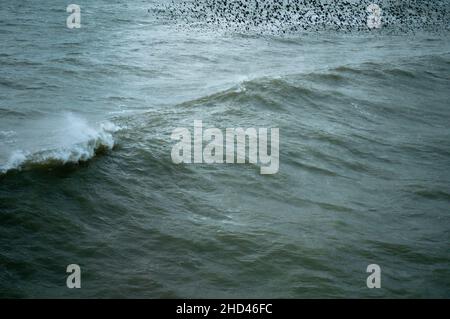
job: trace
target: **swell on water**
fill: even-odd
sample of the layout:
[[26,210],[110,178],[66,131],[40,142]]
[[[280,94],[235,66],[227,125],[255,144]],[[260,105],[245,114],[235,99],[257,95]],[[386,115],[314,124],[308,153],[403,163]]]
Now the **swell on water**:
[[10,152],[5,162],[0,164],[0,174],[4,174],[12,170],[19,170],[43,166],[55,166],[69,164],[75,164],[87,161],[91,159],[97,154],[103,151],[112,150],[115,144],[113,133],[121,128],[110,122],[104,122],[95,126],[89,123],[85,119],[71,113],[67,113],[62,118],[58,124],[58,129],[53,130],[54,135],[51,139],[52,145],[40,148],[39,144],[29,148],[18,148]]
[[[245,115],[242,106],[265,108],[271,111],[278,111],[282,110],[290,112],[300,107],[322,107],[331,106],[337,103],[339,99],[344,99],[346,103],[350,104],[356,100],[343,95],[339,88],[353,86],[356,82],[368,85],[374,81],[378,81],[401,84],[413,87],[419,82],[426,80],[431,83],[443,81],[448,81],[447,77],[443,78],[441,69],[447,67],[450,60],[448,54],[440,57],[436,56],[419,57],[404,63],[370,62],[334,66],[312,72],[289,74],[274,76],[259,77],[240,82],[233,87],[208,95],[202,96],[178,104],[174,107],[186,109],[218,105],[239,107],[224,107],[220,112]],[[7,158],[2,164],[0,160],[0,175],[12,170],[18,170],[46,166],[56,166],[68,164],[74,164],[90,160],[100,152],[112,150],[115,145],[114,133],[121,129],[111,122],[105,122],[94,125],[77,115],[68,113],[59,119],[57,133],[50,146],[43,147],[23,148],[18,147],[9,153]],[[14,132],[5,131],[0,133],[0,138],[14,138]],[[389,114],[402,112],[401,108],[389,108]],[[367,99],[358,102],[372,105],[374,102]],[[386,106],[378,105],[378,111],[386,110]],[[421,67],[416,66],[420,62]],[[327,112],[326,108],[321,110]]]
[[442,56],[421,56],[403,63],[373,62],[335,66],[312,72],[286,74],[275,76],[264,76],[243,81],[232,87],[206,96],[202,96],[179,104],[180,107],[195,107],[201,105],[208,105],[225,104],[234,101],[241,104],[246,102],[259,101],[259,105],[266,105],[272,108],[284,108],[278,103],[270,103],[279,98],[291,98],[295,99],[302,98],[314,101],[335,93],[335,89],[345,86],[355,85],[357,78],[367,84],[373,81],[390,81],[405,85],[414,86],[423,81],[450,80],[447,76],[443,75],[442,69],[446,69],[450,61],[449,54]]

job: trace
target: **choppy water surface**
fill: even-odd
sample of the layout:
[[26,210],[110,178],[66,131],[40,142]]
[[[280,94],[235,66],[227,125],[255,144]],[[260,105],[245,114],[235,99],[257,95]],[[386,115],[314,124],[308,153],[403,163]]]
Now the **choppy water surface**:
[[[450,190],[450,71],[450,41],[445,9],[431,15],[428,6],[447,5],[442,1],[424,2],[423,11],[436,18],[429,29],[425,19],[413,20],[413,10],[406,19],[394,19],[383,29],[370,31],[362,27],[297,29],[279,33],[283,26],[274,22],[269,32],[243,14],[246,24],[232,24],[209,11],[209,21],[195,13],[183,11],[187,4],[149,1],[78,1],[82,9],[82,29],[67,30],[65,6],[52,1],[3,1],[0,11],[0,297],[450,297]],[[177,127],[192,128],[194,120],[202,120],[205,127],[280,127],[280,171],[272,176],[261,175],[256,165],[173,165],[170,134]],[[382,267],[382,290],[366,288],[366,266],[375,262]],[[82,267],[82,289],[66,289],[66,265],[76,263]],[[418,29],[403,30],[412,23],[417,23]],[[290,28],[296,20],[289,16]]]

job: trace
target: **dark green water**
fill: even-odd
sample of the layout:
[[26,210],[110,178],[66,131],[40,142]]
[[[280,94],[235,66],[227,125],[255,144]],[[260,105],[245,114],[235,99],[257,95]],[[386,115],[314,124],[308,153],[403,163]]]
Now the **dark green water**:
[[[65,6],[48,1],[4,1],[0,13],[0,297],[286,297],[450,297],[450,173],[450,39],[447,32],[422,32],[395,35],[378,32],[321,32],[285,36],[223,32],[210,29],[186,28],[156,18],[146,10],[155,2],[82,1],[82,29],[70,30],[65,27]],[[257,164],[209,164],[173,165],[171,132],[177,127],[193,128],[194,120],[202,120],[205,127],[276,127],[280,129],[280,171],[275,175],[261,175]],[[66,289],[66,268],[70,263],[82,266],[82,289]],[[366,266],[377,263],[382,268],[382,289],[366,288]]]

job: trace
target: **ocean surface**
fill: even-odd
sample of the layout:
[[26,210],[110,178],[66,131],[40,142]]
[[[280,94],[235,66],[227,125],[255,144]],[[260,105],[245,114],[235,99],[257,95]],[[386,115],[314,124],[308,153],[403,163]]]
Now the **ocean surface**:
[[[399,18],[377,1],[389,19],[383,28],[369,31],[359,19],[338,27],[319,11],[314,14],[323,20],[302,21],[304,28],[297,28],[290,9],[265,8],[273,15],[260,21],[239,7],[222,7],[226,1],[205,1],[208,17],[186,8],[191,4],[179,1],[73,0],[81,6],[81,29],[66,28],[66,2],[2,0],[0,9],[0,297],[38,298],[123,297],[155,298],[250,297],[279,298],[347,297],[450,298],[450,58],[449,7],[446,1],[420,1],[418,6],[404,9],[408,16]],[[173,164],[171,132],[178,127],[193,129],[194,120],[202,120],[204,127],[280,128],[280,170],[275,175],[261,175],[257,164]],[[66,288],[66,268],[70,263],[81,266],[82,289]],[[382,271],[382,289],[367,289],[367,265],[378,264]]]

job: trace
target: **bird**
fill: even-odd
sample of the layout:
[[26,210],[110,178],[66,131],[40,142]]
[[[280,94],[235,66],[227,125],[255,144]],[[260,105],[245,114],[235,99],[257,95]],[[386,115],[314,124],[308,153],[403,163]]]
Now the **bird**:
[[225,0],[185,0],[183,1],[173,1],[164,6],[162,17],[181,23],[204,27],[213,26],[220,29],[241,32],[280,34],[294,33],[301,31],[334,30],[341,32],[349,32],[361,30],[370,30],[368,23],[369,14],[366,8],[375,1],[380,8],[380,15],[383,27],[392,31],[415,31],[421,29],[427,29],[446,30],[450,29],[450,5],[446,2],[434,0],[411,0],[406,2],[395,0],[333,0],[333,2],[321,0],[237,0],[233,1]]

